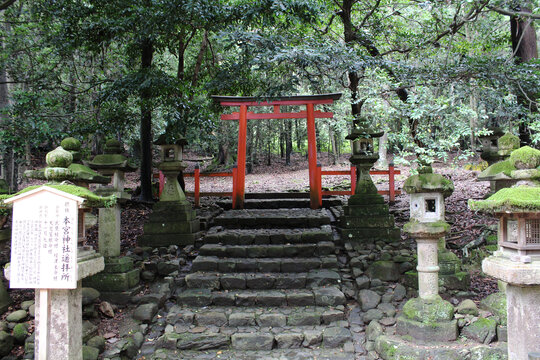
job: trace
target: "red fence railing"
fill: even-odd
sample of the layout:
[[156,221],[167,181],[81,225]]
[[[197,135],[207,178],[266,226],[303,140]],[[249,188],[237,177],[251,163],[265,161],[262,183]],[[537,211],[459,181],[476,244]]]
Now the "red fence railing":
[[[200,196],[209,196],[232,197],[233,201],[233,208],[235,208],[236,176],[237,170],[236,165],[231,172],[201,173],[197,165],[193,173],[183,173],[184,177],[194,177],[194,191],[190,192],[186,191],[186,196],[193,196],[196,208],[200,206]],[[316,186],[319,194],[319,206],[322,206],[322,196],[341,195],[351,195],[355,193],[357,173],[356,167],[351,166],[350,170],[331,170],[323,171],[320,164],[317,164]],[[200,181],[202,177],[232,177],[233,183],[232,192],[200,192]],[[322,175],[327,176],[350,176],[351,182],[351,190],[333,191],[322,191]],[[389,190],[381,190],[377,193],[389,196],[389,202],[392,203],[395,201],[395,195],[401,194],[401,191],[395,189],[395,175],[401,174],[400,170],[394,168],[392,163],[387,170],[376,170],[370,171],[370,175],[388,175],[389,183]],[[159,179],[159,195],[161,195],[166,177],[160,171],[158,174],[154,174],[154,178]]]

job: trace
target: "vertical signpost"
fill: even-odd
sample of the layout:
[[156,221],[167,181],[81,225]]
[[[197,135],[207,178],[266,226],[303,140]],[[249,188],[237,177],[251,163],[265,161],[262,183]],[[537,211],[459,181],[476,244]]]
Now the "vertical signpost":
[[44,360],[77,359],[82,358],[82,340],[76,330],[77,326],[82,327],[82,318],[76,318],[77,297],[80,309],[80,295],[76,291],[79,279],[77,257],[78,210],[84,199],[49,187],[44,186],[4,201],[13,204],[13,215],[10,278],[10,288],[36,288],[36,346],[35,359]]

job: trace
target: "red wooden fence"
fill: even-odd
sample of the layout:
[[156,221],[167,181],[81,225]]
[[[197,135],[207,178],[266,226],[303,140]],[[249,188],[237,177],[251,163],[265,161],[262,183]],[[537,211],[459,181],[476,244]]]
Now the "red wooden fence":
[[[236,165],[231,172],[200,173],[198,165],[193,173],[183,173],[184,177],[194,177],[194,192],[186,192],[186,195],[194,197],[196,207],[200,207],[200,196],[208,196],[232,197],[233,207],[234,208],[235,197],[237,185],[237,170]],[[350,170],[340,170],[322,171],[321,165],[317,164],[316,188],[318,189],[319,207],[322,207],[322,196],[341,195],[353,195],[356,187],[356,167],[351,166]],[[232,177],[233,185],[232,192],[200,192],[200,177]],[[335,191],[322,191],[322,175],[329,176],[334,176],[345,175],[350,176],[351,182],[351,190]],[[389,190],[382,190],[377,193],[389,196],[389,202],[393,203],[395,200],[395,195],[401,194],[401,191],[395,189],[395,175],[401,174],[400,170],[394,168],[392,163],[387,170],[376,170],[370,171],[370,175],[388,175],[389,179]],[[159,178],[159,192],[160,196],[163,189],[165,178],[161,172],[154,174],[154,178]]]

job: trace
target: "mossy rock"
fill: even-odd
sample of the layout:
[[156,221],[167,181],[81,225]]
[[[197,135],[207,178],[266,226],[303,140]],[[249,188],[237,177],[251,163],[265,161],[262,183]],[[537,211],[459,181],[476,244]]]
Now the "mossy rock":
[[93,170],[87,166],[80,164],[72,164],[67,168],[72,172],[73,180],[81,180],[86,181],[90,183],[96,183],[107,184],[112,180],[108,177],[104,176]]
[[69,151],[79,151],[81,148],[81,143],[78,139],[71,137],[70,137],[63,139],[61,142],[61,147],[66,150]]
[[510,156],[510,163],[517,169],[533,169],[540,166],[540,150],[535,149],[528,146],[525,146],[521,148],[513,151]]
[[519,186],[514,188],[505,188],[500,190],[486,200],[469,200],[468,203],[469,208],[474,211],[495,212],[502,212],[506,211],[517,212],[535,212],[540,211],[540,187]]
[[506,134],[501,137],[497,140],[497,146],[499,150],[507,150],[518,149],[520,146],[520,141],[519,137],[507,132]]
[[454,312],[454,307],[448,302],[439,297],[432,300],[425,300],[418,298],[409,299],[403,308],[403,315],[408,319],[428,324],[435,323],[442,321],[448,321],[452,320]]
[[29,334],[28,327],[30,326],[26,323],[19,323],[18,325],[17,323],[13,329],[13,336],[17,344],[24,344],[25,341]]
[[478,342],[486,344],[490,343],[495,339],[496,335],[496,329],[497,323],[494,319],[484,318],[480,317],[474,322],[464,327],[461,334],[467,338],[472,339]]
[[425,173],[411,176],[404,182],[403,189],[409,194],[415,193],[438,192],[443,193],[444,197],[450,196],[454,190],[454,186],[452,181],[446,178],[439,174]]
[[512,171],[516,170],[516,168],[509,160],[505,160],[496,163],[490,166],[485,170],[478,175],[478,179],[482,180],[483,179],[490,180],[488,179],[492,177],[499,174],[503,174],[510,177]]
[[96,155],[93,160],[89,162],[90,166],[95,165],[117,165],[119,166],[123,164],[127,159],[124,155],[120,154],[103,154],[99,155]]
[[497,292],[489,295],[480,302],[480,308],[488,311],[498,318],[499,325],[507,326],[507,303],[506,294],[502,292]]

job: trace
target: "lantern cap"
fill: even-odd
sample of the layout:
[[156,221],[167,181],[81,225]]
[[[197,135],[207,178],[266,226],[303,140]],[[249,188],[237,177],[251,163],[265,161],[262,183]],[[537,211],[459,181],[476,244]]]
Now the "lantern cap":
[[407,178],[404,184],[403,188],[408,194],[419,193],[433,192],[442,193],[444,197],[450,196],[454,190],[454,186],[452,181],[439,174],[427,173],[422,174],[414,175]]
[[157,140],[153,143],[156,145],[178,145],[183,146],[187,144],[187,142],[186,138],[179,134],[163,133],[163,134],[159,136]]
[[519,187],[509,188],[504,188],[485,200],[469,200],[468,205],[471,210],[490,213],[511,212],[540,212],[540,187],[520,186]]
[[359,124],[354,126],[350,134],[349,133],[346,137],[347,140],[351,140],[353,141],[359,138],[378,138],[384,135],[384,131],[377,131],[373,129],[367,125],[367,120],[362,117],[357,117]]
[[509,160],[504,160],[491,165],[480,173],[478,176],[478,180],[484,180],[507,179],[511,179],[511,172],[517,169],[511,164]]

